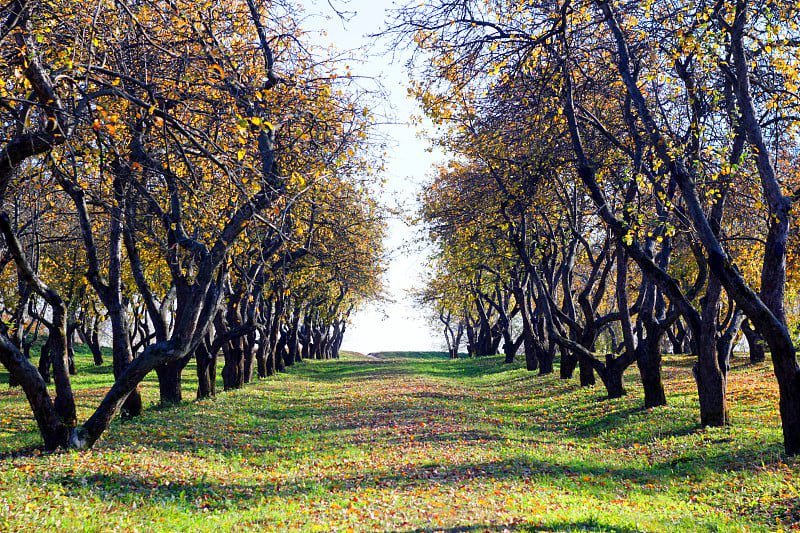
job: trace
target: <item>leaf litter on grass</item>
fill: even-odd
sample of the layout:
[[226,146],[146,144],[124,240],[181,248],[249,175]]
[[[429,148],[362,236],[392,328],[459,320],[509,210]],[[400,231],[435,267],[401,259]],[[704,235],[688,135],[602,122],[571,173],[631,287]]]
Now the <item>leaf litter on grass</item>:
[[[0,465],[0,526],[5,531],[388,531],[396,532],[455,531],[765,531],[798,527],[797,462],[782,458],[772,388],[753,388],[767,379],[763,367],[736,367],[732,374],[734,426],[718,430],[698,429],[695,404],[682,360],[666,364],[671,406],[646,411],[639,408],[641,394],[634,380],[628,379],[629,397],[604,401],[600,389],[582,389],[553,377],[540,377],[514,366],[501,366],[499,357],[459,361],[395,354],[378,359],[304,363],[284,374],[208,400],[148,411],[140,419],[117,424],[93,451],[7,457]],[[12,415],[14,429],[27,429]]]

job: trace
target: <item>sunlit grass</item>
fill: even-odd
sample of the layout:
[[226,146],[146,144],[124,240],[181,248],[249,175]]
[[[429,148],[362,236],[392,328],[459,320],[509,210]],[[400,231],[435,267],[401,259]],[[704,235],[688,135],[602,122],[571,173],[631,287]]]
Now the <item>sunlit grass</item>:
[[[720,429],[699,428],[696,395],[687,357],[668,358],[665,368],[670,406],[643,411],[635,368],[627,374],[628,397],[608,401],[601,387],[582,389],[575,383],[528,373],[518,365],[501,365],[502,357],[449,361],[444,353],[383,353],[370,358],[347,354],[339,361],[303,363],[284,374],[211,399],[158,409],[155,378],[143,385],[147,413],[135,421],[116,422],[92,452],[47,454],[14,452],[39,441],[18,390],[0,392],[0,451],[6,454],[0,465],[0,530],[90,531],[460,531],[771,531],[798,526],[800,503],[797,461],[782,456],[774,379],[768,366],[733,365],[730,389],[734,425]],[[109,384],[109,369],[93,374],[89,355],[81,353],[76,381],[84,416]],[[194,399],[193,370],[187,367],[184,397]]]

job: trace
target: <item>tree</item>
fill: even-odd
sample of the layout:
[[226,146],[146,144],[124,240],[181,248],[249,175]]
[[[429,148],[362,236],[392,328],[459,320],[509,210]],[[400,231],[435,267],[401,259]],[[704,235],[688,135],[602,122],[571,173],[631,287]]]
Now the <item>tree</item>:
[[[397,30],[413,33],[419,46],[434,53],[427,79],[474,98],[482,89],[534,71],[553,73],[541,82],[550,88],[535,109],[559,113],[556,121],[568,130],[575,171],[606,227],[657,290],[665,295],[692,331],[703,424],[726,424],[725,373],[717,355],[718,320],[723,289],[757,328],[769,346],[781,393],[781,412],[786,450],[790,454],[800,453],[800,396],[797,361],[784,311],[786,245],[789,225],[788,210],[794,197],[782,190],[763,131],[771,124],[789,121],[791,104],[768,83],[751,84],[751,78],[793,83],[797,70],[786,38],[796,13],[784,6],[768,9],[743,1],[688,6],[681,2],[569,2],[522,6],[502,2],[485,5],[469,1],[435,2],[425,8],[400,11],[404,22]],[[723,234],[726,198],[734,196],[748,167],[758,172],[765,212],[769,213],[759,295],[750,287],[735,264]],[[693,303],[691,283],[680,284],[668,271],[673,222],[662,220],[653,228],[627,211],[647,194],[665,206],[664,213],[689,228],[703,246],[701,263],[708,263],[709,278],[699,311]],[[637,184],[622,206],[611,202],[619,179]],[[657,340],[669,322],[660,310],[647,339]],[[782,50],[775,59],[760,53],[768,47]],[[448,112],[436,96],[427,96],[427,101]],[[775,109],[775,121],[758,119]],[[759,29],[746,34],[745,27]]]
[[[302,33],[282,4],[263,6],[248,0],[223,12],[188,3],[87,6],[73,4],[12,3],[5,7],[0,43],[11,60],[3,65],[9,81],[3,91],[3,125],[9,133],[0,153],[0,197],[18,183],[55,181],[68,193],[84,247],[87,278],[113,320],[116,381],[91,417],[78,427],[67,368],[67,304],[58,287],[30,262],[8,215],[0,215],[0,225],[8,251],[27,287],[48,303],[51,311],[49,348],[57,390],[52,401],[41,376],[4,331],[0,337],[0,361],[25,390],[47,448],[92,446],[147,372],[158,370],[162,399],[180,399],[180,370],[196,349],[230,341],[232,336],[211,339],[212,325],[228,295],[233,258],[251,236],[282,245],[283,221],[306,191],[303,181],[322,180],[331,168],[350,177],[365,166],[353,153],[364,140],[369,114],[331,86],[332,75],[302,51]],[[132,328],[131,310],[143,305],[149,320],[137,317]],[[136,338],[143,351],[134,357],[131,341]],[[281,61],[281,75],[276,74],[275,62]],[[97,237],[108,227],[108,240]]]

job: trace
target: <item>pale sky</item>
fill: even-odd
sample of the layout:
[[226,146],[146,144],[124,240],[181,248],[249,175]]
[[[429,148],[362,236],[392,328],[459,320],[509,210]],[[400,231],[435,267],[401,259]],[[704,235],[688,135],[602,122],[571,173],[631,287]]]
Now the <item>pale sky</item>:
[[[385,54],[387,43],[380,41],[373,45],[367,35],[379,32],[385,25],[386,10],[398,5],[387,0],[331,0],[336,9],[349,12],[347,21],[340,20],[329,6],[328,0],[303,0],[308,14],[321,13],[319,17],[313,16],[306,21],[327,31],[327,39],[341,50],[351,50],[366,46],[366,50],[356,56],[365,59],[365,65],[352,65],[351,70],[357,74],[364,74],[380,80],[389,97],[386,107],[377,112],[393,117],[397,124],[380,126],[382,134],[389,138],[388,155],[384,177],[386,181],[384,203],[394,206],[399,201],[410,210],[414,210],[417,191],[434,164],[441,161],[444,156],[439,152],[427,152],[428,142],[419,138],[416,129],[408,122],[411,116],[420,114],[416,102],[407,95],[407,76],[404,65],[407,54],[395,49],[393,55]],[[425,310],[417,308],[408,294],[409,290],[420,283],[421,267],[426,255],[417,246],[401,247],[414,237],[414,230],[398,220],[390,220],[387,246],[391,252],[391,260],[386,278],[387,293],[396,302],[371,306],[352,316],[341,348],[364,353],[386,351],[439,350],[444,340],[428,323]]]

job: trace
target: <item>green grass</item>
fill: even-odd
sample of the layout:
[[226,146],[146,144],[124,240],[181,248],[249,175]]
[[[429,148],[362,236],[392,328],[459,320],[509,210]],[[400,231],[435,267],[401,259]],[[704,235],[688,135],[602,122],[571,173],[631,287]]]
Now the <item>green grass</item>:
[[[502,357],[449,361],[445,354],[383,352],[372,357],[346,353],[340,361],[304,363],[279,376],[212,399],[159,409],[154,377],[143,384],[147,412],[137,420],[116,422],[93,451],[46,454],[28,448],[39,441],[22,396],[15,388],[0,393],[0,531],[372,531],[403,532],[564,531],[652,532],[661,531],[771,531],[800,527],[800,482],[798,462],[782,456],[774,379],[768,366],[735,365],[729,389],[734,424],[722,429],[699,429],[696,396],[687,358],[669,358],[664,366],[670,406],[643,411],[635,370],[627,375],[629,397],[608,401],[600,388],[582,389],[575,383],[528,373],[518,365],[501,365]],[[76,385],[84,418],[109,384],[110,368],[95,369],[88,354],[79,353]],[[184,397],[194,398],[193,368],[187,368]]]
[[427,360],[449,359],[447,352],[428,351],[412,352],[384,351],[371,354],[380,358],[389,359],[404,359]]

